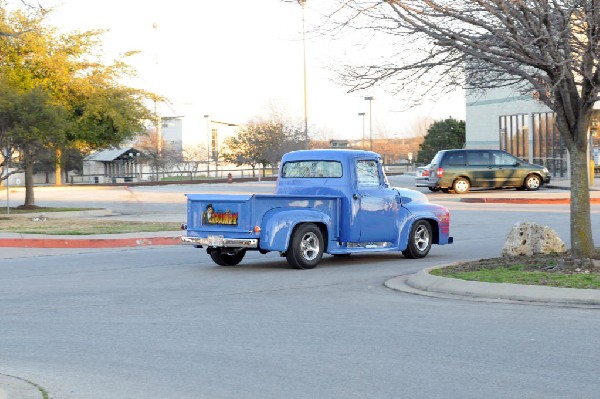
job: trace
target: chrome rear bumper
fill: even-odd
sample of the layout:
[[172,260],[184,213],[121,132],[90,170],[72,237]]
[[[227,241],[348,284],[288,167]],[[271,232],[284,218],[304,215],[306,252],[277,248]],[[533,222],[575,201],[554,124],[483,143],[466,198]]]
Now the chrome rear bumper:
[[181,238],[183,244],[200,245],[210,247],[219,247],[242,248],[258,248],[258,239],[246,239],[226,238],[222,238],[221,242],[216,243],[213,238],[203,237],[189,237],[185,236]]

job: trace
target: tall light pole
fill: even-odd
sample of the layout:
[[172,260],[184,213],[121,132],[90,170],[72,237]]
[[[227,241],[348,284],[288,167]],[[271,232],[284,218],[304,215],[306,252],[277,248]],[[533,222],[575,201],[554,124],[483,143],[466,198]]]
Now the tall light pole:
[[219,147],[219,140],[218,131],[216,127],[212,129],[212,125],[222,125],[230,127],[236,127],[240,125],[232,123],[219,121],[212,119],[210,121],[211,127],[212,157],[215,163],[215,177],[218,177],[218,169]]
[[211,132],[211,128],[210,130],[211,124],[210,115],[203,115],[206,120],[206,125],[207,145],[207,178],[209,178],[210,170],[210,152]]
[[365,147],[365,117],[366,113],[365,112],[361,112],[357,114],[362,117],[362,148],[364,151]]
[[372,102],[375,98],[372,96],[367,96],[363,98],[368,101],[369,101],[369,124],[370,144],[370,149],[371,151],[373,150],[373,146],[372,127]]
[[303,52],[303,85],[304,93],[303,91],[304,107],[304,122],[305,144],[307,150],[309,146],[308,131],[308,125],[307,102],[307,79],[306,56],[306,49],[305,26],[305,6],[306,0],[297,0],[302,9],[302,30]]

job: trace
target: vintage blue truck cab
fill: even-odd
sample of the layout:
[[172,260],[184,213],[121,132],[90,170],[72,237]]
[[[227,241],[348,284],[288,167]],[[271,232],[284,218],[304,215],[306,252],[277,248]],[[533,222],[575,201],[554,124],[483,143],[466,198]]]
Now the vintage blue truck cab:
[[325,253],[337,256],[366,252],[401,251],[407,258],[422,258],[428,254],[432,244],[444,245],[452,243],[453,239],[449,234],[449,212],[447,208],[429,202],[424,194],[414,190],[390,187],[382,167],[381,158],[376,152],[354,150],[297,150],[286,154],[281,160],[275,193],[268,195],[237,195],[187,194],[187,215],[186,234],[182,239],[183,243],[206,249],[215,263],[224,266],[238,265],[248,249],[262,252],[279,251],[293,267],[301,269],[314,268]]

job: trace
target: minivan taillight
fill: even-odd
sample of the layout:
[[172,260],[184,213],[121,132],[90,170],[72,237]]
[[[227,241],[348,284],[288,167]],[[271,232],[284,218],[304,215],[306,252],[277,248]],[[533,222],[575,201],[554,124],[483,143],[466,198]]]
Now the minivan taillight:
[[444,169],[442,167],[438,167],[436,173],[436,174],[438,178],[442,178],[444,174]]

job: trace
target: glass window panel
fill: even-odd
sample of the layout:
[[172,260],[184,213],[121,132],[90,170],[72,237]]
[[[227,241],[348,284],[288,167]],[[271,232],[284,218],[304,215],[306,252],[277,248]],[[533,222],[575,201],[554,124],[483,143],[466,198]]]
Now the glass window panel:
[[287,162],[283,165],[282,172],[282,178],[340,178],[342,175],[342,164],[338,161],[299,161],[295,162]]
[[373,160],[357,160],[356,163],[357,177],[357,181],[358,185],[367,185],[371,186],[380,184],[379,170],[377,161]]

